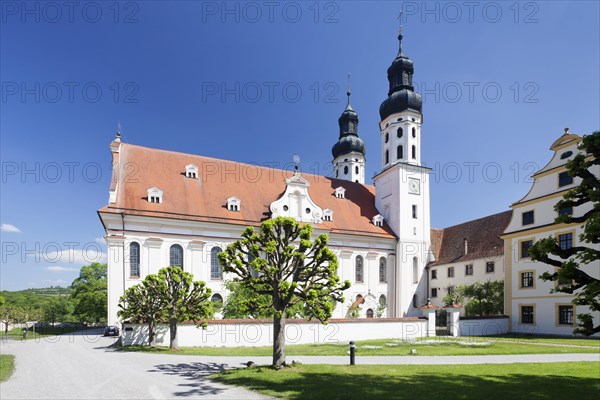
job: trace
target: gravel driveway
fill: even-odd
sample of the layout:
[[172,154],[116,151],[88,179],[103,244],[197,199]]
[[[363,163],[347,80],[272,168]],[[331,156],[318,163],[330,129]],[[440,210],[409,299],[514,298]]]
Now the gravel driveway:
[[18,341],[5,341],[0,345],[1,354],[15,354],[16,369],[14,375],[7,381],[0,385],[0,396],[1,400],[18,399],[165,399],[181,397],[192,399],[198,398],[233,399],[266,399],[266,397],[245,389],[223,385],[205,378],[210,374],[225,368],[239,366],[239,359],[231,360],[221,357],[223,361],[215,362],[203,362],[196,357],[137,353],[115,352],[109,347],[116,339],[103,337],[96,331],[92,333],[89,331],[38,340]]

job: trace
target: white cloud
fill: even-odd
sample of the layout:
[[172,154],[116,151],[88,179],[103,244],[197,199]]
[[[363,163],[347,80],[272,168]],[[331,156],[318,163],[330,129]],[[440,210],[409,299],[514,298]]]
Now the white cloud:
[[97,262],[98,263],[106,263],[107,259],[107,253],[101,250],[98,244],[93,243],[93,246],[86,246],[84,249],[70,248],[65,249],[57,243],[53,243],[43,247],[45,248],[39,253],[34,253],[26,254],[30,257],[34,257],[38,262],[42,261],[48,263],[72,264],[77,265],[86,265]]
[[95,242],[101,245],[106,245],[106,241],[105,241],[104,237],[99,237],[95,239]]
[[14,225],[4,223],[0,225],[0,231],[4,232],[15,233],[21,233],[22,231]]
[[53,272],[57,272],[61,273],[66,272],[76,272],[80,270],[76,268],[63,267],[61,266],[48,266],[46,269],[49,271]]

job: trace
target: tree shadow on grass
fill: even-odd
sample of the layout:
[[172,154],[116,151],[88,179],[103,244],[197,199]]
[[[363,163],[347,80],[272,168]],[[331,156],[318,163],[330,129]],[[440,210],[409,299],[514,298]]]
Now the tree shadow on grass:
[[[482,376],[425,372],[403,376],[401,370],[406,366],[388,366],[401,372],[395,374],[368,374],[368,367],[364,368],[364,374],[339,367],[333,372],[318,370],[314,372],[307,371],[302,368],[298,371],[281,371],[270,373],[260,368],[240,374],[227,371],[212,378],[225,383],[242,386],[268,394],[281,394],[287,399],[340,400],[408,399],[425,398],[429,400],[470,399],[536,399],[543,400],[548,399],[569,398],[581,400],[588,399],[595,399],[600,389],[600,365],[598,378],[575,377],[560,375],[544,375],[510,374],[512,365],[507,364],[502,374],[487,374],[482,371]],[[568,373],[569,367],[565,364],[564,371]]]
[[156,365],[149,372],[158,372],[170,375],[182,377],[191,383],[179,384],[178,386],[189,389],[173,393],[173,395],[185,397],[190,396],[209,395],[217,395],[224,391],[224,388],[215,386],[208,378],[208,376],[215,373],[224,371],[228,367],[227,364],[194,362],[189,363],[165,364]]

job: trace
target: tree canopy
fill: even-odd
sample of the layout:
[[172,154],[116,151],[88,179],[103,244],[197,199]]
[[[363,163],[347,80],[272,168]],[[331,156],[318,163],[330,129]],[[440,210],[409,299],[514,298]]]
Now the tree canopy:
[[79,276],[73,282],[71,286],[72,290],[71,297],[75,302],[74,311],[75,316],[82,322],[98,322],[107,318],[107,264],[93,263],[91,265],[82,267]]
[[[554,206],[557,213],[555,222],[565,224],[580,224],[584,230],[579,236],[579,245],[570,247],[561,246],[557,237],[550,237],[539,240],[529,250],[532,259],[548,264],[557,268],[556,272],[546,272],[539,277],[543,280],[557,282],[553,292],[574,294],[573,304],[577,306],[587,306],[591,312],[600,312],[600,282],[598,274],[600,269],[600,252],[599,248],[600,240],[600,182],[598,174],[598,168],[600,164],[600,131],[596,131],[591,134],[584,136],[579,146],[581,152],[568,162],[566,168],[569,175],[581,179],[581,183],[564,194],[563,198]],[[594,322],[592,313],[577,313],[578,324],[573,333],[590,335],[600,332],[600,322]]]
[[337,256],[327,247],[328,237],[323,234],[312,240],[312,227],[308,225],[300,226],[293,218],[279,217],[262,222],[258,234],[253,227],[248,227],[244,232],[241,239],[229,245],[225,251],[219,254],[219,259],[224,271],[233,274],[233,281],[243,283],[244,287],[259,295],[267,295],[267,305],[262,301],[249,301],[246,305],[250,310],[269,309],[273,314],[274,327],[273,366],[279,369],[285,362],[285,326],[286,312],[296,304],[301,304],[308,319],[315,318],[324,323],[331,317],[336,302],[344,302],[343,291],[350,287],[350,281],[341,282],[337,274]]

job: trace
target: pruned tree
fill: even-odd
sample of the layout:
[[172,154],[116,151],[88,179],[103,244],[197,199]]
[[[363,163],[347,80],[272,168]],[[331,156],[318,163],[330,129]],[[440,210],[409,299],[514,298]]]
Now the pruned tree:
[[184,271],[179,267],[170,266],[160,270],[158,274],[158,278],[155,282],[158,295],[164,300],[163,319],[169,324],[170,338],[170,350],[178,350],[177,326],[181,322],[192,321],[199,326],[206,326],[206,320],[212,317],[213,311],[213,306],[210,300],[211,289],[207,288],[205,282],[199,281],[193,281],[193,274]]
[[165,292],[165,286],[159,279],[158,275],[154,274],[149,274],[142,282],[127,289],[124,294],[120,299],[119,306],[118,316],[123,319],[135,323],[148,325],[148,343],[151,347],[155,345],[156,331],[156,325],[163,321],[163,317],[167,301],[164,296]]
[[20,307],[4,302],[0,307],[0,319],[4,325],[4,334],[6,338],[8,334],[9,325],[15,323],[19,322],[20,312]]
[[328,235],[321,234],[312,242],[312,227],[308,225],[301,226],[292,218],[279,217],[262,222],[258,233],[250,226],[244,232],[241,239],[229,245],[225,251],[220,253],[218,257],[224,271],[233,274],[235,282],[241,282],[255,293],[269,296],[269,302],[267,306],[259,304],[249,304],[249,307],[270,307],[273,312],[273,367],[279,368],[285,364],[285,333],[286,311],[297,304],[302,304],[308,319],[315,318],[324,323],[331,317],[336,302],[344,302],[342,292],[351,286],[349,281],[341,282],[336,272],[338,265],[336,255],[327,247]]
[[[566,166],[568,174],[575,178],[580,178],[581,182],[578,186],[568,191],[554,208],[557,213],[555,223],[574,224],[581,224],[584,232],[578,236],[580,245],[567,248],[561,246],[557,238],[550,237],[539,240],[529,250],[532,259],[557,267],[557,272],[546,272],[539,277],[543,280],[558,283],[551,292],[574,294],[573,305],[578,306],[587,306],[591,312],[600,312],[600,280],[598,275],[600,255],[599,245],[600,241],[600,182],[598,174],[600,163],[600,131],[596,131],[591,134],[584,136],[579,146],[581,153],[575,156]],[[577,313],[578,324],[573,333],[591,335],[600,332],[600,323],[593,321],[592,313]],[[589,273],[595,271],[594,276]]]

